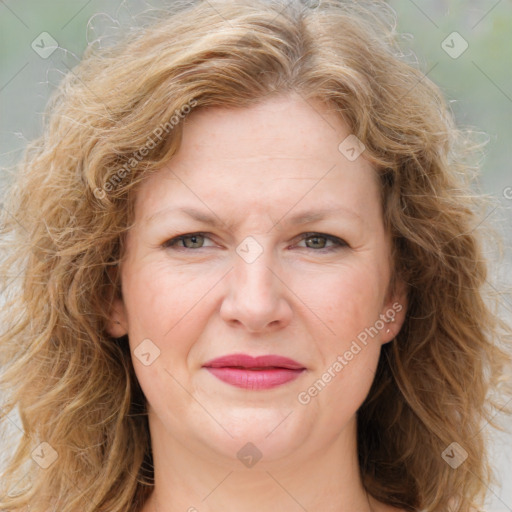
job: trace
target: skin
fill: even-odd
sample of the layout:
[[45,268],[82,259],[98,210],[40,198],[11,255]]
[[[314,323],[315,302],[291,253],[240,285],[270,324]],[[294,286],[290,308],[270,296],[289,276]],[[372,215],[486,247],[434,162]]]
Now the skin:
[[[356,442],[356,413],[370,390],[382,345],[393,340],[403,322],[406,309],[406,294],[403,284],[390,291],[390,239],[383,226],[377,176],[363,155],[351,162],[337,148],[350,133],[344,122],[320,101],[306,101],[295,95],[275,97],[246,109],[217,108],[194,111],[185,121],[182,147],[167,165],[147,179],[137,193],[134,226],[128,233],[121,267],[122,297],[115,301],[109,329],[114,337],[128,333],[134,368],[147,400],[155,470],[155,488],[143,512],[278,511],[381,512],[395,510],[368,497],[360,482]],[[306,369],[296,380],[270,390],[245,390],[223,383],[201,366],[210,359],[232,353],[283,355],[299,361]],[[297,399],[348,350],[356,337],[396,304],[402,307],[391,323],[385,325],[306,405]],[[343,208],[324,219],[296,225],[287,222],[295,213],[327,206]],[[147,338],[161,352],[150,365],[143,365],[133,351]],[[216,227],[170,210],[183,206],[192,206],[220,220]],[[246,467],[237,457],[237,452],[250,441],[263,456],[254,466]],[[236,252],[250,235],[258,242],[261,253],[250,264]],[[168,247],[165,242],[181,234],[208,232],[204,237]],[[303,237],[310,232],[334,235],[349,244],[338,247],[325,238]]]

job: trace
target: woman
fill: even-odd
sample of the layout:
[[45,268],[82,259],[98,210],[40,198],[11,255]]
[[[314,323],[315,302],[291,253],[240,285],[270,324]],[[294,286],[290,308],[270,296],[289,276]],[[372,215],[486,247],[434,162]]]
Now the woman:
[[50,116],[44,136],[30,147],[6,203],[3,227],[10,250],[3,274],[22,273],[18,286],[9,286],[5,333],[1,340],[6,415],[17,404],[25,433],[2,478],[1,509],[39,511],[310,511],[363,512],[476,510],[491,478],[483,430],[492,419],[490,392],[495,391],[509,361],[510,330],[485,300],[486,264],[481,250],[480,199],[472,194],[462,134],[456,129],[437,87],[402,59],[388,11],[376,3],[327,1],[314,10],[299,3],[260,2],[195,2],[176,9],[107,50],[88,49],[82,63],[66,76],[49,106]]

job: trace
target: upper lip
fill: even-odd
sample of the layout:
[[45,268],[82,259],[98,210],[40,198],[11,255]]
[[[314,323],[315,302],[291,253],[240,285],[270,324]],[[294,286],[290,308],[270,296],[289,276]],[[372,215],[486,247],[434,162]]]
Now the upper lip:
[[235,367],[251,369],[280,368],[291,369],[293,370],[304,369],[304,366],[292,359],[277,355],[264,355],[255,357],[244,354],[232,354],[213,359],[207,362],[202,366],[207,367],[215,368],[228,367]]

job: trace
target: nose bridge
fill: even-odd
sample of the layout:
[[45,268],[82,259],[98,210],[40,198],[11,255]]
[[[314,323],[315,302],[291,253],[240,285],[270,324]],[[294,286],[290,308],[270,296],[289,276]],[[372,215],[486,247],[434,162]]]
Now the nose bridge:
[[291,311],[286,299],[282,283],[278,277],[278,263],[274,252],[271,248],[269,237],[266,244],[263,240],[245,240],[239,246],[233,263],[234,267],[229,279],[229,289],[222,307],[222,312],[225,320],[243,324],[249,330],[254,331],[261,330],[269,326],[284,325],[290,319]]
[[257,240],[252,237],[247,237],[237,248],[237,257],[235,261],[234,275],[235,285],[238,291],[245,291],[245,294],[253,297],[253,299],[268,300],[275,299],[276,287],[276,275],[274,274],[276,265],[274,254],[270,247],[270,243],[265,243],[261,238]]

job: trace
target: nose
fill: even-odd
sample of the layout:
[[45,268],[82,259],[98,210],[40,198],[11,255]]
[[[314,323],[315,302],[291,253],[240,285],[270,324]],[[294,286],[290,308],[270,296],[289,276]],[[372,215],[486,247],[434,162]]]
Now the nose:
[[235,259],[234,268],[227,276],[227,293],[222,303],[220,313],[223,320],[232,325],[244,328],[251,333],[262,332],[269,332],[281,329],[289,324],[293,314],[289,299],[293,294],[284,281],[278,274],[276,266],[271,256],[267,257],[268,251],[264,252],[256,261],[249,263],[236,255]]

